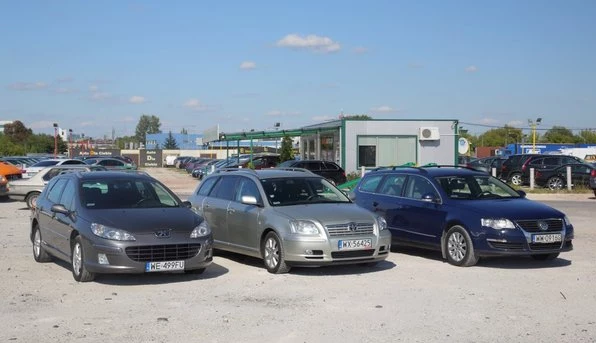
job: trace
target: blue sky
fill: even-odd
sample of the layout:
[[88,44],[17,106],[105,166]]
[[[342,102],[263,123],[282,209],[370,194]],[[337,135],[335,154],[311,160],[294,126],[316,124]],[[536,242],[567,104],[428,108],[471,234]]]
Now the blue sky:
[[132,135],[141,114],[156,114],[161,120],[163,131],[200,133],[218,124],[222,132],[271,129],[276,122],[289,129],[337,118],[339,114],[368,114],[374,118],[423,119],[459,119],[472,133],[484,132],[488,126],[511,125],[527,129],[527,119],[542,117],[542,130],[559,124],[571,128],[596,128],[596,0],[443,1],[213,1],[106,1],[3,1],[0,7],[0,120],[20,120],[37,132],[53,133],[52,123],[92,137],[111,136],[113,127],[117,136]]

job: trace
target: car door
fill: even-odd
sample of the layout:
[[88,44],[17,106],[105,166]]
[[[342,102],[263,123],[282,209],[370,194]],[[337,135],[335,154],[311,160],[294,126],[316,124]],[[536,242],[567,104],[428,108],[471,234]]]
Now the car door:
[[234,198],[229,204],[227,212],[227,231],[229,244],[236,248],[254,253],[258,253],[260,249],[260,231],[259,218],[262,211],[262,206],[247,204],[242,203],[242,196],[254,196],[257,200],[257,204],[264,204],[257,184],[248,177],[238,177],[238,182],[235,187],[237,191]]
[[66,255],[69,253],[60,249],[61,243],[61,238],[59,225],[55,220],[56,214],[50,210],[53,205],[59,203],[63,189],[66,185],[66,179],[62,178],[48,185],[47,194],[38,202],[39,224],[43,239],[48,246],[62,254]]
[[424,199],[427,197],[440,200],[440,195],[430,180],[422,176],[416,175],[410,175],[407,180],[403,194],[403,207],[401,211],[404,229],[414,241],[425,245],[440,246],[440,240],[447,213],[443,208],[443,204]]
[[415,240],[412,233],[408,230],[406,218],[404,211],[404,199],[402,195],[407,178],[407,174],[390,174],[383,177],[370,202],[371,209],[376,213],[380,215],[386,220],[388,228],[392,235],[393,241],[410,241]]
[[[69,254],[71,249],[70,246],[70,237],[75,225],[74,220],[77,217],[70,214],[68,215],[60,213],[54,213],[54,222],[53,227],[55,228],[57,248],[65,254]],[[62,192],[60,199],[57,203],[64,205],[65,208],[71,212],[75,210],[75,201],[77,201],[78,197],[76,197],[76,185],[73,179],[69,179],[66,184]]]
[[229,206],[232,199],[234,199],[236,192],[236,184],[238,180],[238,176],[224,175],[221,178],[213,188],[208,196],[203,202],[203,212],[205,219],[210,226],[213,233],[214,240],[216,243],[228,245],[229,241],[227,216]]

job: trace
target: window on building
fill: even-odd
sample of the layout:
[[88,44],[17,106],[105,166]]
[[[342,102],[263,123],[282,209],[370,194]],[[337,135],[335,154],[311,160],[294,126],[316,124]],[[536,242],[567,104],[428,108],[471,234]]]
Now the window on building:
[[407,137],[401,136],[358,136],[358,167],[363,167],[396,166],[411,162],[417,163],[416,153],[417,149],[416,136]]

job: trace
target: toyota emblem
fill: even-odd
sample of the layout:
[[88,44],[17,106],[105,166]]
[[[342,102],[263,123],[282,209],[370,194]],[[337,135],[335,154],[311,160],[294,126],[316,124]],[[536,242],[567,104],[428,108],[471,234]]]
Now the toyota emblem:
[[547,222],[543,221],[538,221],[538,228],[543,231],[547,231],[549,227]]

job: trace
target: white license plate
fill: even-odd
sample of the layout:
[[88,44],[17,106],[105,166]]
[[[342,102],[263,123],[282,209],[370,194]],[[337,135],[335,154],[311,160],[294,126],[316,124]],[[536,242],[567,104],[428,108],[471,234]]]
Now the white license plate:
[[361,239],[359,240],[339,240],[338,243],[338,249],[340,250],[355,249],[370,249],[372,246],[372,239]]
[[561,242],[562,240],[562,235],[560,234],[543,234],[539,235],[533,235],[532,238],[532,242],[535,243],[550,243]]
[[165,261],[161,262],[147,262],[145,268],[146,272],[152,272],[169,271],[184,270],[184,265],[185,265],[184,261]]

